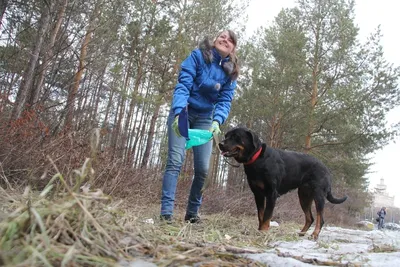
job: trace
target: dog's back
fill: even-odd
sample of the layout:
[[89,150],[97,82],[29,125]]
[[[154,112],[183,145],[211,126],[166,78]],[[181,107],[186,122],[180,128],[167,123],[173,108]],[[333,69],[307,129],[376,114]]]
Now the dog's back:
[[325,189],[324,191],[327,192],[330,190],[331,180],[331,176],[327,167],[318,159],[310,155],[303,153],[285,150],[269,148],[264,143],[262,147],[266,149],[260,160],[261,162],[249,170],[245,173],[250,176],[254,176],[258,174],[252,172],[261,172],[269,174],[263,177],[268,184],[270,179],[277,180],[273,182],[278,186],[277,190],[280,195],[284,194],[303,185],[307,184],[311,186],[311,188],[315,186]]

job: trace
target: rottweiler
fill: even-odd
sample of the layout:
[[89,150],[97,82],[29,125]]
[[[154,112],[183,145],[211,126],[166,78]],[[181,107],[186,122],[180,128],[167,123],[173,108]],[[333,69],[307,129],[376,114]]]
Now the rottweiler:
[[270,226],[270,222],[276,202],[278,197],[294,189],[298,188],[298,194],[301,207],[305,215],[305,224],[299,235],[303,237],[314,221],[311,210],[313,200],[316,206],[317,215],[315,228],[312,236],[316,241],[324,223],[323,215],[325,198],[330,202],[336,204],[342,203],[347,199],[347,195],[339,199],[332,196],[331,189],[331,174],[327,167],[318,159],[308,154],[272,148],[261,142],[259,138],[253,131],[240,127],[232,129],[225,134],[225,139],[218,144],[220,151],[224,157],[232,157],[239,163],[243,164],[249,186],[254,195],[258,213],[259,226],[259,230],[268,230]]

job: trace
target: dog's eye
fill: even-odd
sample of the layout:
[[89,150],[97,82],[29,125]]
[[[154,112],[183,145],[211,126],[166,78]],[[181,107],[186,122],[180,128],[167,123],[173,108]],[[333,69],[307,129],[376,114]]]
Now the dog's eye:
[[234,139],[234,136],[232,135],[227,135],[226,134],[225,139]]
[[232,138],[236,141],[236,142],[241,143],[242,141],[240,137],[236,135]]

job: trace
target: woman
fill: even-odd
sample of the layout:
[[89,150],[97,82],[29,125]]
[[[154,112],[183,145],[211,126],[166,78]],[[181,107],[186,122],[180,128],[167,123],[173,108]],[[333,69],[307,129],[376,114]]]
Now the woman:
[[377,211],[378,219],[377,217],[378,223],[378,229],[383,229],[384,223],[384,219],[386,215],[386,211],[387,209],[386,207],[382,207],[380,211],[378,213]]
[[[232,30],[225,30],[218,35],[212,44],[207,38],[182,62],[174,93],[171,107],[167,122],[168,126],[168,157],[162,185],[161,210],[161,220],[172,221],[177,180],[185,157],[185,146],[186,140],[178,130],[178,118],[181,110],[187,108],[188,113],[189,129],[206,129],[220,135],[220,127],[226,120],[229,114],[239,71],[236,54],[237,36]],[[192,183],[186,211],[185,220],[191,223],[201,222],[198,213],[202,200],[202,187],[208,174],[209,162],[212,150],[212,141],[202,145],[193,147],[194,163],[194,178]]]

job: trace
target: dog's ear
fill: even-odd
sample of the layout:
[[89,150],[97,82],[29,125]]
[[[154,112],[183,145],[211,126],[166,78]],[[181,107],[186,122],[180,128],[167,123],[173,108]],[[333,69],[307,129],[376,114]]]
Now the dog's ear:
[[261,143],[261,142],[258,136],[253,132],[249,130],[248,129],[247,134],[249,137],[250,142],[253,146],[255,150],[256,149],[260,147]]

